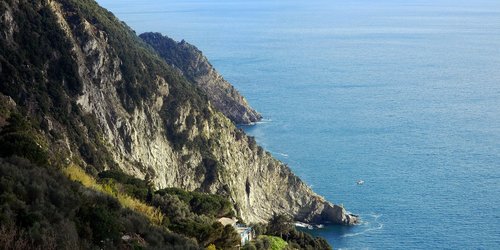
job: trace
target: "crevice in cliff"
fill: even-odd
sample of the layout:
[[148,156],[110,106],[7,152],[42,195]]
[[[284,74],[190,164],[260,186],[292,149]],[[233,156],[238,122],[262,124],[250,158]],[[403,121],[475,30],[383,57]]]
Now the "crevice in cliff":
[[248,179],[248,177],[245,184],[245,190],[247,195],[247,199],[251,199],[250,198],[251,184],[250,183]]
[[204,179],[200,187],[200,191],[206,192],[210,192],[210,188],[212,184],[216,182],[219,176],[219,169],[220,167],[218,161],[215,160],[211,158],[203,158],[202,163],[201,161],[202,166],[203,167],[199,169],[203,169],[204,173]]

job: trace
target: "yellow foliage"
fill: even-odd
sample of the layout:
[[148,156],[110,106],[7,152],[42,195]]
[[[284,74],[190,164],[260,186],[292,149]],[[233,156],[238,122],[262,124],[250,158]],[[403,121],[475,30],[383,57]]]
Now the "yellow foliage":
[[69,165],[68,167],[63,169],[63,172],[72,180],[77,181],[81,183],[86,187],[92,188],[102,192],[101,187],[101,186],[97,184],[96,180],[83,171],[84,170],[75,165]]
[[207,248],[206,246],[206,250],[216,250],[216,246],[214,244],[210,244]]
[[150,221],[157,225],[161,225],[163,220],[163,215],[159,209],[150,206],[144,203],[139,200],[129,196],[125,194],[118,193],[115,197],[118,199],[121,204],[125,207],[133,210],[144,215],[150,219]]
[[161,225],[163,221],[164,216],[159,209],[148,205],[135,198],[131,197],[116,190],[112,185],[108,183],[104,184],[100,184],[91,176],[86,173],[79,167],[75,165],[71,165],[66,168],[62,171],[72,180],[77,181],[81,183],[86,187],[102,192],[114,197],[119,201],[122,206],[142,214],[148,218],[151,222],[157,225]]

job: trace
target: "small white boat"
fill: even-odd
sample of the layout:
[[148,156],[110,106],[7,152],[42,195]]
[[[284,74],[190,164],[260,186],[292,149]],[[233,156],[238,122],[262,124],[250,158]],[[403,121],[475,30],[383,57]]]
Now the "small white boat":
[[359,180],[355,183],[357,183],[357,185],[363,185],[364,184],[364,180]]
[[308,226],[311,226],[309,224],[301,222],[295,222],[295,226],[297,227],[308,228]]
[[324,226],[325,225],[319,224],[315,226],[319,229],[324,228]]
[[306,228],[311,230],[314,229],[313,225],[308,224],[306,223],[300,222],[296,222],[294,223],[296,227]]

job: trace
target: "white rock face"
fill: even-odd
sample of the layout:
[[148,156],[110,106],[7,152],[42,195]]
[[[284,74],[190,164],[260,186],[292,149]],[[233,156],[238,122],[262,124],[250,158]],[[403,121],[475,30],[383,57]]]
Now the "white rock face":
[[[83,83],[83,90],[77,101],[84,112],[95,117],[103,134],[102,139],[115,161],[122,170],[137,177],[150,179],[157,188],[178,187],[189,190],[199,190],[228,196],[235,205],[238,214],[247,222],[265,222],[275,213],[292,215],[295,219],[308,222],[321,221],[348,224],[355,223],[356,218],[346,214],[345,209],[333,205],[317,195],[285,166],[260,148],[250,138],[238,131],[230,120],[220,113],[214,111],[207,102],[208,109],[204,112],[192,106],[190,102],[178,103],[174,110],[177,115],[165,114],[172,96],[169,82],[159,75],[154,82],[155,90],[153,95],[146,98],[132,111],[128,111],[124,108],[117,92],[117,84],[123,80],[123,73],[120,67],[122,63],[115,50],[110,44],[108,34],[81,17],[79,23],[70,18],[75,14],[66,12],[57,1],[52,1],[49,5],[57,17],[60,25],[73,45],[73,57],[78,63],[78,71]],[[176,134],[183,134],[194,146],[185,145],[177,146],[169,138],[167,129],[171,129]]]

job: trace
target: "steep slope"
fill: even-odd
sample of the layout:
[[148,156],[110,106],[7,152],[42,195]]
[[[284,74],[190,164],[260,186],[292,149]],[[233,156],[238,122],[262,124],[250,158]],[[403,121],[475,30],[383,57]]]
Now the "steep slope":
[[251,108],[243,96],[213,68],[206,57],[194,46],[184,41],[177,42],[170,38],[159,33],[145,33],[138,36],[155,49],[158,54],[170,65],[178,69],[188,80],[202,89],[215,108],[216,108],[236,124],[247,124],[256,122],[262,119],[261,115]]
[[234,204],[238,215],[248,222],[263,222],[275,214],[286,214],[303,221],[329,221],[334,223],[351,224],[356,223],[356,217],[347,214],[343,208],[332,204],[317,195],[285,166],[256,144],[252,137],[248,137],[221,113],[213,109],[205,95],[156,54],[122,22],[90,0],[44,0],[35,2],[26,0],[8,0],[0,2],[0,92],[12,99],[24,115],[30,118],[47,142],[51,162],[74,162],[86,168],[87,172],[95,174],[105,169],[120,169],[139,178],[151,181],[157,188],[174,187],[220,194],[229,197]]

